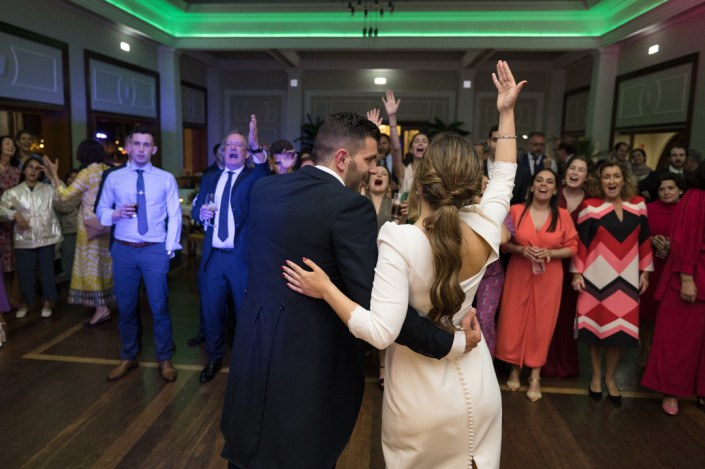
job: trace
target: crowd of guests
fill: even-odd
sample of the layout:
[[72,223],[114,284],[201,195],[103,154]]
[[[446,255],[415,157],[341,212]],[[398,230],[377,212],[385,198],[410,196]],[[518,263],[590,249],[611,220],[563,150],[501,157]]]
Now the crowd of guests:
[[[574,142],[566,137],[554,145],[553,157],[545,154],[546,136],[539,131],[530,133],[526,152],[518,157],[511,208],[502,225],[502,259],[489,265],[475,295],[476,314],[491,356],[509,364],[508,390],[517,391],[522,385],[523,368],[528,368],[527,397],[534,402],[541,398],[541,376],[578,377],[578,342],[588,344],[591,369],[587,394],[596,401],[605,395],[614,405],[621,405],[622,395],[615,377],[624,348],[639,348],[638,366],[644,370],[643,385],[663,393],[662,410],[675,416],[679,397],[696,396],[702,405],[705,394],[705,204],[705,166],[699,153],[677,144],[668,149],[668,165],[655,170],[646,165],[646,150],[618,142],[610,156],[600,162],[576,153]],[[117,229],[118,250],[143,249],[172,237],[169,253],[178,248],[178,233],[161,233],[158,218],[143,227],[160,235],[146,242],[140,215],[140,189],[120,188],[99,211],[100,192],[111,167],[102,144],[89,138],[79,144],[75,155],[82,167],[68,170],[62,181],[57,162],[32,152],[30,133],[20,132],[16,137],[0,136],[0,265],[4,274],[0,287],[0,348],[9,335],[2,315],[14,309],[16,318],[23,318],[35,308],[38,277],[41,287],[41,318],[51,317],[58,284],[69,282],[68,303],[90,307],[93,315],[83,324],[93,328],[111,320],[111,311],[119,310],[123,361],[108,379],[119,379],[136,366],[135,324],[125,322],[124,311],[134,310],[136,286],[113,274],[110,225]],[[312,149],[297,152],[291,142],[281,139],[263,149],[258,139],[255,115],[247,135],[232,131],[215,150],[216,162],[205,171],[193,208],[192,217],[207,228],[199,274],[201,332],[189,345],[205,342],[208,360],[200,376],[202,384],[212,380],[221,367],[227,340],[228,317],[239,309],[248,276],[243,253],[251,186],[261,177],[287,174],[316,163]],[[413,223],[419,216],[420,205],[413,181],[431,140],[424,132],[414,135],[404,156],[396,118],[401,101],[390,91],[381,99],[391,133],[379,139],[376,171],[362,181],[358,190],[373,202],[378,232],[386,222]],[[153,311],[162,378],[171,382],[177,377],[169,361],[173,352],[165,284],[151,291],[155,281],[144,278]],[[486,177],[492,173],[499,134],[496,125],[476,152]],[[145,155],[144,148],[131,150],[128,140],[128,168]],[[169,201],[160,213],[161,219],[177,224]],[[379,126],[384,122],[378,109],[371,110],[366,117]],[[119,268],[145,276],[145,268],[136,264]],[[384,354],[381,350],[379,384],[384,385]],[[156,203],[143,199],[144,209],[156,210]],[[116,288],[123,288],[123,306],[116,296]],[[142,166],[153,177],[148,157]],[[150,142],[156,152],[153,135],[143,129]],[[128,222],[135,226],[124,232],[119,231]],[[134,173],[138,185],[143,172]],[[164,191],[173,190],[169,180]],[[480,204],[482,193],[472,202]]]

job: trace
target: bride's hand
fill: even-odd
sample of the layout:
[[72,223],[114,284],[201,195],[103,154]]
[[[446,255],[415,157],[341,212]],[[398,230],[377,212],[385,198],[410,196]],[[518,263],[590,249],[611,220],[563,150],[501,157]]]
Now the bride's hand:
[[497,108],[500,113],[513,109],[520,91],[527,82],[523,81],[517,84],[507,63],[507,62],[499,60],[497,64],[497,72],[492,74],[492,78],[498,92],[497,103]]
[[303,258],[303,262],[312,270],[309,272],[290,260],[286,260],[286,265],[282,266],[283,276],[287,282],[287,286],[294,291],[308,296],[314,298],[322,298],[326,288],[332,284],[327,274],[315,263],[307,258]]

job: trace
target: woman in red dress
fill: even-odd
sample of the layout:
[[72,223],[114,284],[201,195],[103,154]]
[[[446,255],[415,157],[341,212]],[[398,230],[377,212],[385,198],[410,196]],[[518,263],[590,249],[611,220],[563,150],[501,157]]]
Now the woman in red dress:
[[678,413],[678,397],[698,395],[698,403],[702,405],[705,394],[705,165],[701,164],[697,171],[697,187],[687,191],[676,208],[670,233],[671,247],[656,293],[656,299],[661,301],[656,320],[653,341],[642,385],[663,393],[662,409],[671,416]]
[[[546,362],[541,371],[542,375],[562,378],[579,376],[579,362],[577,342],[575,338],[575,324],[577,297],[577,293],[571,286],[572,275],[569,271],[570,259],[563,259],[564,275],[561,302],[556,325],[549,349]],[[586,196],[585,183],[589,174],[589,161],[585,156],[577,155],[569,160],[559,198],[559,206],[568,210],[574,223],[577,223],[578,208]]]
[[673,173],[667,172],[660,177],[657,200],[647,204],[649,228],[654,256],[654,272],[650,275],[649,288],[642,297],[639,312],[640,353],[637,365],[641,368],[645,367],[650,349],[656,315],[660,302],[656,300],[654,296],[670,247],[670,241],[669,234],[672,223],[673,214],[685,188],[684,180],[679,176]]
[[531,368],[527,395],[533,402],[541,398],[540,385],[541,368],[544,364],[560,307],[563,264],[558,260],[571,257],[577,250],[577,233],[567,210],[558,207],[558,178],[551,169],[543,169],[535,174],[525,204],[515,204],[509,210],[516,229],[514,240],[503,245],[503,249],[512,255],[506,272],[505,285],[502,296],[497,331],[496,357],[513,365],[507,385],[510,390],[515,391],[520,387],[520,368],[525,365]]
[[623,348],[638,347],[638,323],[639,295],[644,293],[648,287],[649,272],[653,270],[652,256],[645,202],[643,198],[635,195],[636,189],[623,164],[610,159],[601,164],[597,172],[599,198],[585,200],[579,213],[577,229],[580,241],[577,254],[573,258],[571,269],[574,273],[572,283],[575,290],[579,292],[577,307],[578,338],[589,345],[592,370],[589,394],[592,399],[599,400],[602,396],[602,374],[601,361],[603,349],[606,353],[606,369],[604,380],[607,387],[609,401],[621,407],[622,396],[614,377]]

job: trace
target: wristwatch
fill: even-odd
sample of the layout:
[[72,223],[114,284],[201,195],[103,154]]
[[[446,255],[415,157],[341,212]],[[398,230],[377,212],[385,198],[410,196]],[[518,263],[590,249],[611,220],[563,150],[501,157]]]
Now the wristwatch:
[[263,148],[261,146],[257,148],[250,148],[249,151],[254,154],[263,152]]

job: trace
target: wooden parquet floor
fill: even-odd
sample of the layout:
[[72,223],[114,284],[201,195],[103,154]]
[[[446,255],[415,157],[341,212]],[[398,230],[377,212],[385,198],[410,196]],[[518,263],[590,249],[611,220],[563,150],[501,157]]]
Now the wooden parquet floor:
[[[186,340],[198,330],[198,299],[195,279],[197,260],[182,257],[170,274],[171,304],[177,350],[173,360],[180,374],[176,383],[166,384],[160,378],[155,364],[150,314],[143,314],[144,330],[140,367],[118,382],[110,383],[104,379],[119,357],[119,340],[116,320],[95,329],[80,326],[89,316],[89,309],[65,305],[65,291],[51,319],[41,319],[36,311],[20,321],[8,314],[9,340],[0,352],[0,468],[226,468],[226,463],[219,456],[223,444],[218,425],[226,384],[225,370],[211,382],[201,386],[197,378],[206,358],[202,347],[186,347]],[[503,387],[503,435],[502,468],[705,468],[705,411],[695,406],[693,400],[682,400],[680,414],[673,418],[660,411],[660,397],[638,386],[639,370],[634,366],[635,356],[624,356],[618,379],[626,397],[620,410],[607,401],[593,402],[586,395],[588,375],[564,380],[546,378],[543,382],[543,399],[533,404],[525,397],[525,388],[512,394]],[[371,359],[363,405],[353,437],[337,465],[339,469],[384,468],[380,444],[381,392],[376,386],[376,372]],[[504,373],[500,371],[500,382],[504,383]]]

